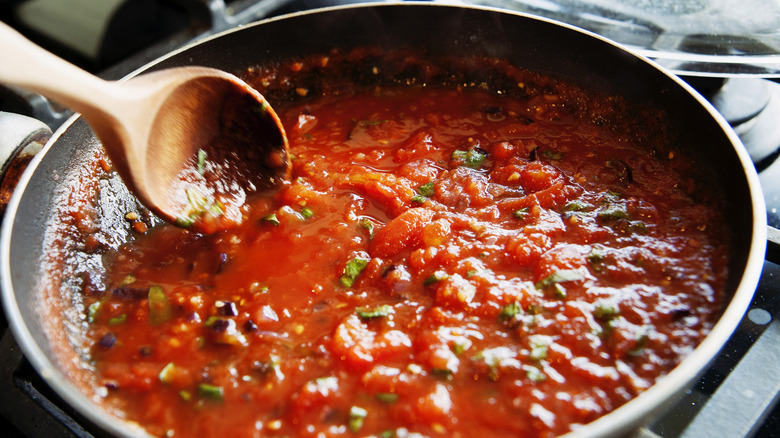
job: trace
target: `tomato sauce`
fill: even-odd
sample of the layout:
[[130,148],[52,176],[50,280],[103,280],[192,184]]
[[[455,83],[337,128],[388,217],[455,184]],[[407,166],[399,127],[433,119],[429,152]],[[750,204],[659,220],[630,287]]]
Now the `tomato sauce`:
[[88,299],[92,358],[107,392],[105,402],[160,436],[368,436],[391,437],[556,436],[601,417],[630,400],[676,366],[704,337],[720,312],[725,275],[725,241],[717,205],[701,204],[701,189],[688,173],[695,164],[676,153],[649,153],[642,140],[584,116],[552,90],[521,99],[477,89],[410,86],[376,87],[311,97],[276,108],[289,134],[293,178],[273,197],[255,199],[239,227],[207,236],[167,225],[158,226],[106,256],[106,292]]

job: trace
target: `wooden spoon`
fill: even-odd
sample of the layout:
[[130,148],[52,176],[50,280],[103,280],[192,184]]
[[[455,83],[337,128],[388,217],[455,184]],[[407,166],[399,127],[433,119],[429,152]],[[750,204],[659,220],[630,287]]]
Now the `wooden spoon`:
[[2,53],[0,64],[0,81],[40,93],[80,113],[89,124],[106,149],[115,169],[140,202],[164,220],[202,232],[212,232],[241,222],[246,197],[252,193],[272,188],[289,176],[288,142],[279,118],[260,94],[235,76],[219,70],[201,67],[180,67],[144,74],[122,82],[109,82],[92,75],[40,48],[6,25],[0,22],[0,46]]

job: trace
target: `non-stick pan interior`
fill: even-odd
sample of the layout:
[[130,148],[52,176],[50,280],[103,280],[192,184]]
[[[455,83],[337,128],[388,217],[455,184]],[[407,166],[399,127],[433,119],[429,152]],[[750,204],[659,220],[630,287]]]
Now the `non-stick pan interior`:
[[[723,176],[722,188],[730,204],[726,213],[732,246],[728,294],[743,294],[736,304],[722,332],[692,366],[702,368],[735,327],[757,282],[763,250],[763,205],[755,174],[737,139],[721,119],[679,81],[645,61],[604,40],[563,25],[525,16],[480,9],[424,4],[403,4],[338,8],[273,20],[223,34],[180,51],[148,67],[154,69],[183,65],[207,65],[240,74],[253,65],[366,45],[395,49],[410,47],[438,55],[499,57],[530,70],[563,78],[589,89],[625,97],[629,101],[666,108],[680,140],[712,174]],[[2,256],[3,294],[10,321],[22,348],[44,378],[70,403],[110,433],[136,433],[92,405],[95,394],[82,395],[64,376],[88,375],[88,364],[80,362],[81,351],[67,353],[74,359],[63,365],[63,352],[56,339],[84,325],[83,317],[66,302],[41,302],[42,263],[51,232],[50,224],[60,202],[68,202],[70,188],[62,183],[84,184],[82,164],[96,146],[94,138],[84,123],[77,121],[55,135],[55,139],[30,166],[8,210],[3,229]],[[120,243],[130,234],[120,218],[134,202],[114,180],[100,183],[113,187],[95,209],[101,230],[112,245]],[[638,411],[621,420],[612,431],[632,425],[642,413]],[[98,256],[63,255],[73,261],[99,264]],[[56,325],[69,327],[57,335],[46,330],[54,317]],[[678,377],[676,386],[696,376],[697,369]],[[647,403],[655,406],[666,393],[680,388],[665,389],[663,394]],[[60,297],[68,298],[67,290]]]

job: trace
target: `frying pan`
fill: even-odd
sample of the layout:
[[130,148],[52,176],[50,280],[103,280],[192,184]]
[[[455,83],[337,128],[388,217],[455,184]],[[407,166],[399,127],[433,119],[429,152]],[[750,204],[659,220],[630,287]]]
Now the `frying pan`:
[[[389,51],[407,47],[442,55],[499,57],[526,69],[568,80],[584,88],[624,97],[627,101],[666,109],[680,140],[708,171],[723,178],[720,186],[728,203],[724,216],[732,233],[727,286],[727,307],[709,335],[680,365],[641,395],[611,413],[575,431],[578,436],[611,436],[625,434],[642,424],[700,375],[739,323],[753,295],[763,265],[767,234],[765,208],[757,177],[746,151],[722,117],[689,86],[649,61],[599,37],[567,25],[526,15],[479,8],[422,3],[352,5],[284,16],[226,32],[184,48],[140,69],[150,70],[183,65],[206,65],[239,74],[255,64],[326,53],[335,48],[346,50],[360,45],[377,46]],[[99,427],[113,435],[144,436],[143,428],[121,419],[121,413],[108,412],[98,404],[101,389],[93,381],[83,342],[78,336],[85,324],[76,289],[100,273],[100,254],[61,244],[60,234],[73,232],[63,228],[58,218],[79,209],[86,211],[79,232],[93,232],[105,247],[115,247],[131,236],[124,213],[139,206],[117,179],[98,179],[88,171],[100,146],[86,124],[77,117],[58,130],[25,171],[6,211],[0,244],[2,292],[9,323],[22,349],[39,374],[62,398]],[[69,193],[95,189],[95,201],[73,208]],[[74,276],[67,267],[80,264],[88,275]],[[63,272],[49,272],[46,267],[63,263]]]

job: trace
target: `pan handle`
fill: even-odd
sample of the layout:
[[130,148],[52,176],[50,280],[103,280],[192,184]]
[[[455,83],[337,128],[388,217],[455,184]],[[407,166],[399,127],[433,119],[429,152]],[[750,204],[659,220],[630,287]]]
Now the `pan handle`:
[[[20,153],[35,155],[48,140],[52,134],[51,129],[44,123],[36,119],[18,114],[0,111],[0,175],[4,173],[13,158]],[[32,150],[28,149],[32,146]]]
[[44,123],[33,118],[17,114],[0,111],[0,218],[2,218],[6,207],[22,173],[34,155],[40,151],[52,135],[51,129]]

